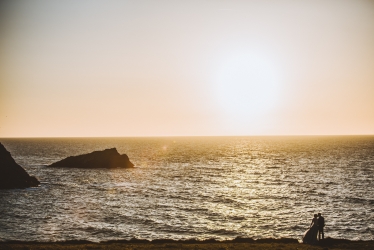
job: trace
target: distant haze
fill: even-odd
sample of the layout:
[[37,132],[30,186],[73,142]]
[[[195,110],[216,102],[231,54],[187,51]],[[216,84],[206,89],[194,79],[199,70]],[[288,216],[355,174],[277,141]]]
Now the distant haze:
[[346,0],[327,1],[228,1],[96,1],[10,0],[0,2],[0,137],[119,136],[232,135],[374,134],[374,1]]

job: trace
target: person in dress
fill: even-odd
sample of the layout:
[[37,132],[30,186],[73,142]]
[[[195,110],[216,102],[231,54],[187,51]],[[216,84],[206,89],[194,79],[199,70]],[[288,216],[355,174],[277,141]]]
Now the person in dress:
[[318,229],[318,218],[317,214],[314,214],[314,218],[313,218],[310,226],[308,230],[305,232],[302,241],[303,239],[303,243],[310,244],[314,244],[318,243],[317,239]]

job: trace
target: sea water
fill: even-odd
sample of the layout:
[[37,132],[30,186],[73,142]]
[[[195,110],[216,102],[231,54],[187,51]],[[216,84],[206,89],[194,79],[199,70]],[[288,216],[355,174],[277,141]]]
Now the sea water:
[[[288,237],[300,239],[309,226],[314,213],[322,212],[326,222],[325,237],[342,238],[354,240],[374,240],[374,136],[312,136],[307,137],[174,137],[152,138],[66,138],[0,139],[17,163],[41,181],[40,187],[24,189],[0,190],[0,240],[49,241],[80,240],[100,241],[131,238],[152,239],[166,238],[171,239],[232,239],[238,236],[257,238],[275,238]],[[133,169],[84,169],[50,168],[45,166],[72,155],[77,155],[114,147],[122,154],[126,153],[135,165]]]

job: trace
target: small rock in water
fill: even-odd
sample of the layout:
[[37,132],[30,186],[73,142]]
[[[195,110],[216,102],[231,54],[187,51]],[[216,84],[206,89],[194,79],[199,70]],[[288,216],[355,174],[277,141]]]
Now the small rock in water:
[[125,154],[120,155],[115,147],[110,149],[106,149],[102,151],[95,151],[91,153],[75,156],[70,156],[62,160],[49,165],[49,167],[54,167],[77,168],[131,168],[135,166],[130,162],[129,157]]

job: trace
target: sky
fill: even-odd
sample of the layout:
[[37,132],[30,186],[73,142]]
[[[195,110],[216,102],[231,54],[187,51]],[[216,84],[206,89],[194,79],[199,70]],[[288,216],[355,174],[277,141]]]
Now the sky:
[[0,137],[172,136],[281,135],[333,135],[374,134],[374,0],[315,0],[295,1],[277,0],[253,1],[223,0],[154,1],[42,0],[6,0],[0,2]]

